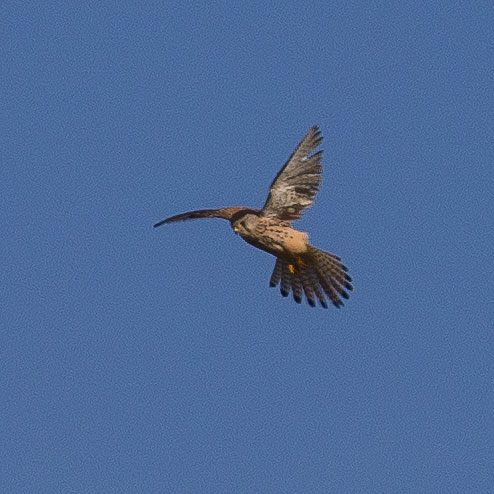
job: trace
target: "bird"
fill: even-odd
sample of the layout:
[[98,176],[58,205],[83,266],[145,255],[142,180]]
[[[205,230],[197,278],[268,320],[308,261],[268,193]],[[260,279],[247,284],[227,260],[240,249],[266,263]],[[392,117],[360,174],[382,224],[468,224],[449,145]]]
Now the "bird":
[[210,218],[228,219],[234,232],[251,245],[273,255],[276,259],[273,271],[268,285],[275,288],[279,283],[281,295],[286,298],[292,291],[295,302],[301,304],[304,294],[310,307],[316,307],[316,298],[322,308],[328,308],[327,298],[337,308],[344,305],[342,299],[349,299],[349,291],[353,290],[352,279],[348,274],[348,268],[342,263],[340,257],[317,248],[310,244],[308,234],[292,227],[291,223],[301,218],[303,211],[311,207],[322,180],[322,150],[316,151],[323,139],[319,127],[313,126],[305,135],[271,183],[268,196],[262,210],[240,206],[190,211],[164,219],[155,224],[154,228],[170,223],[195,219]]

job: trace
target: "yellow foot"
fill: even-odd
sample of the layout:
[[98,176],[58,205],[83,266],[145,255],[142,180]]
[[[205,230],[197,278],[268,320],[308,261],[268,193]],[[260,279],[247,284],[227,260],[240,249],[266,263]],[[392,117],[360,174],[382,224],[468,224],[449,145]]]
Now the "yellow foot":
[[288,264],[288,267],[291,274],[295,274],[298,268],[302,269],[306,269],[308,266],[308,264],[301,258],[303,257],[298,257],[296,261],[296,264]]

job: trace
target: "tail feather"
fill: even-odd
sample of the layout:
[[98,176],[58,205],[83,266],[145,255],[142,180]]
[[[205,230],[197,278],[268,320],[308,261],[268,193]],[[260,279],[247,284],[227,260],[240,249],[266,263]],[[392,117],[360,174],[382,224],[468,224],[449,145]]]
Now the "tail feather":
[[280,290],[283,297],[287,297],[289,294],[291,290],[292,285],[291,280],[291,274],[288,267],[288,263],[284,262],[281,262],[282,265],[281,282]]
[[319,276],[318,275],[319,282],[324,291],[326,295],[335,307],[339,308],[343,303],[340,299],[333,285],[329,279]]
[[[311,270],[300,270],[300,279],[308,302],[313,308],[315,305],[315,301],[314,296],[315,292],[315,288],[313,285],[313,280],[311,276]],[[317,282],[316,285],[317,287]]]
[[296,303],[300,304],[302,301],[302,282],[300,276],[291,276],[291,281],[293,293],[293,297]]
[[316,270],[311,270],[310,274],[311,280],[311,284],[318,299],[321,306],[327,309],[328,307],[324,294],[323,290],[321,289],[317,275],[318,274],[314,271]]
[[309,252],[310,257],[312,258],[316,266],[317,271],[322,274],[326,278],[330,278],[338,283],[333,283],[338,291],[341,293],[339,285],[351,291],[353,288],[351,284],[352,278],[345,272],[349,269],[340,262],[339,263],[339,258],[314,247],[310,247]]
[[281,278],[282,274],[282,265],[281,261],[277,258],[269,283],[270,287],[274,287],[277,286]]
[[340,258],[311,246],[308,252],[301,260],[291,260],[277,258],[269,284],[273,287],[278,285],[281,281],[281,294],[286,298],[292,290],[294,299],[297,303],[301,303],[303,293],[312,307],[316,305],[316,297],[322,307],[327,308],[326,297],[338,308],[344,305],[342,299],[349,299],[348,291],[353,290],[350,277],[346,273],[347,268],[340,262]]

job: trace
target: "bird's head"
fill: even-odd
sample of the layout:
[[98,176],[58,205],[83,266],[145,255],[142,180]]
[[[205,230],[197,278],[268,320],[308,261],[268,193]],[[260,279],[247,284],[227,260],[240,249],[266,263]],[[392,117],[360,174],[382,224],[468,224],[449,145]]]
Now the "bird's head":
[[247,235],[255,230],[256,226],[258,222],[258,217],[256,214],[248,213],[236,218],[232,222],[232,227],[235,232],[240,235]]

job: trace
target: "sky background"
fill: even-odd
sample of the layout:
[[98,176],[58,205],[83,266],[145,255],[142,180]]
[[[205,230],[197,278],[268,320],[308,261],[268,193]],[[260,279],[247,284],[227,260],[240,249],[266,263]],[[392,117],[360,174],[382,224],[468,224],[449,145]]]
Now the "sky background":
[[[1,492],[126,493],[221,493],[492,492],[494,475],[493,206],[494,168],[494,8],[491,2],[248,2],[241,7],[228,2],[3,2],[0,8],[1,37],[0,188],[1,213],[0,484]],[[267,285],[275,259],[243,242],[223,220],[206,220],[151,228],[159,219],[188,210],[232,205],[263,206],[270,183],[305,132],[316,123],[324,134],[324,182],[313,206],[295,226],[310,233],[314,245],[341,256],[355,281],[355,292],[342,310],[315,308],[285,298]]]

